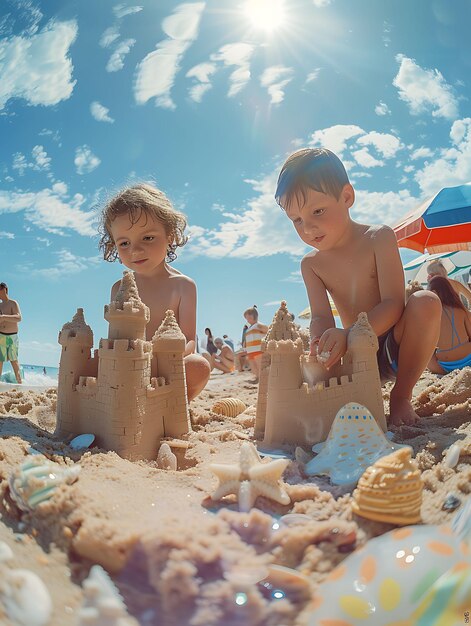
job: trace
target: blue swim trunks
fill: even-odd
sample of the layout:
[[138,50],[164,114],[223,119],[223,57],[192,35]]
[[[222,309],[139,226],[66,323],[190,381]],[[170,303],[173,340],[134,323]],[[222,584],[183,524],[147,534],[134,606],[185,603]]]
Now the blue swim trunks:
[[0,362],[13,361],[18,361],[18,349],[19,345],[17,333],[11,334],[0,333]]
[[377,353],[377,359],[380,376],[382,383],[395,380],[397,375],[398,360],[399,346],[394,338],[394,328],[391,329],[379,337],[378,338],[379,347]]

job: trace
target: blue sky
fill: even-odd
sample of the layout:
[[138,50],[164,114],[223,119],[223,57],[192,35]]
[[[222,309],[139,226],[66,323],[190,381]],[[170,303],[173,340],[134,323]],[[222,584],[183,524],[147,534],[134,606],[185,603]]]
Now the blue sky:
[[[286,156],[298,147],[325,145],[343,157],[358,196],[351,215],[360,222],[391,224],[440,187],[471,181],[470,41],[471,3],[467,0],[415,0],[409,3],[392,0],[229,0],[184,3],[148,0],[137,3],[85,0],[2,0],[0,7],[0,278],[10,284],[10,294],[22,307],[21,361],[55,366],[59,360],[58,331],[81,305],[97,339],[108,334],[102,308],[109,300],[109,289],[124,267],[102,261],[97,250],[97,212],[105,199],[127,183],[152,179],[188,217],[190,241],[179,253],[175,266],[196,280],[199,295],[198,331],[209,325],[215,333],[240,338],[244,309],[257,303],[262,321],[269,322],[282,298],[296,314],[308,303],[298,266],[306,250],[273,198],[277,173]],[[405,250],[405,262],[416,255]]]

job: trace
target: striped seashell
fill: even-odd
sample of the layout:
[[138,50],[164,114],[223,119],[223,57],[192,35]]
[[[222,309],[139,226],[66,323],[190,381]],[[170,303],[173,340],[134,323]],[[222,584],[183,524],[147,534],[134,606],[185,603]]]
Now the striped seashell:
[[211,411],[217,414],[229,417],[236,417],[246,409],[245,403],[240,400],[236,398],[225,398],[220,400],[213,404]]
[[50,461],[42,455],[29,455],[23,464],[14,470],[9,477],[9,487],[10,495],[20,509],[26,512],[34,510],[36,506],[52,497],[57,486],[63,484],[71,484],[77,479],[81,468],[78,464],[71,466],[62,466],[57,463]]

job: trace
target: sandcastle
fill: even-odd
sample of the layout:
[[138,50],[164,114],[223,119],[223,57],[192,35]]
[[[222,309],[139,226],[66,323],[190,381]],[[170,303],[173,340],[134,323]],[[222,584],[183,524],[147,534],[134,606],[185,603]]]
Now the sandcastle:
[[342,406],[350,402],[355,402],[368,408],[381,428],[385,431],[386,425],[379,372],[376,357],[378,346],[377,338],[368,322],[366,314],[362,313],[348,335],[348,349],[342,360],[328,371],[324,369],[324,378],[307,382],[302,370],[311,357],[304,354],[303,342],[283,300],[262,343],[262,358],[255,428],[256,437],[263,440],[262,447],[275,448],[288,444],[310,446],[326,439],[336,414]]
[[101,339],[97,350],[91,355],[93,344],[93,331],[84,321],[83,309],[78,309],[72,321],[65,324],[58,335],[62,350],[59,370],[56,435],[64,438],[83,433],[94,433],[98,446],[111,450],[128,459],[156,459],[162,437],[179,437],[191,430],[188,407],[183,356],[186,340],[177,323],[173,312],[169,311],[150,342],[145,340],[145,329],[150,317],[149,309],[140,299],[132,271],[125,272],[115,301],[105,306],[104,317],[109,323],[108,339]]

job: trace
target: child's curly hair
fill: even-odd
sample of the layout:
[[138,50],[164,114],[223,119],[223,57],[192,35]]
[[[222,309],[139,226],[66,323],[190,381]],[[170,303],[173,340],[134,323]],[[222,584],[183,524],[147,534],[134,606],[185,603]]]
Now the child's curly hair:
[[172,204],[165,194],[154,186],[144,183],[140,183],[125,188],[116,195],[107,203],[102,212],[100,222],[99,231],[101,235],[99,247],[106,261],[113,262],[119,257],[111,232],[111,225],[115,218],[121,215],[129,215],[130,223],[134,224],[139,220],[143,213],[162,223],[167,235],[171,236],[173,241],[167,248],[166,262],[172,262],[177,258],[176,249],[186,244],[188,238],[184,233],[187,223],[185,215],[175,210]]

